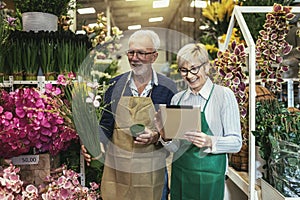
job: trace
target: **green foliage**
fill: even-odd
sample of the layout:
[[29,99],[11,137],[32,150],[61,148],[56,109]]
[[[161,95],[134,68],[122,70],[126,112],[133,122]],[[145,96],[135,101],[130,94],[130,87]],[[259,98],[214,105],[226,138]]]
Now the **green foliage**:
[[[284,141],[296,145],[300,145],[300,112],[291,112],[287,109],[285,104],[274,99],[275,100],[266,100],[256,103],[256,130],[252,132],[256,139],[256,145],[260,147],[260,155],[264,160],[269,161],[271,156],[273,152],[272,146],[275,146],[271,144],[270,138],[274,138],[276,142],[277,141]],[[267,161],[265,168],[269,171],[269,165]],[[267,172],[265,179],[269,181],[269,177]]]
[[32,31],[28,32],[18,31],[12,31],[6,42],[9,49],[4,55],[6,59],[4,66],[6,66],[6,74],[10,74],[14,72],[20,72],[25,71],[29,73],[37,72],[40,66],[43,72],[46,76],[50,73],[56,72],[57,73],[73,72],[77,71],[79,67],[88,54],[91,44],[86,35],[77,35],[70,31],[62,31],[50,32],[40,31],[36,33]]
[[[255,42],[257,40],[259,33],[259,31],[263,29],[263,26],[266,18],[266,14],[264,13],[244,13],[243,15],[244,17],[251,34]],[[273,6],[275,2],[284,6],[288,5],[294,0],[238,0],[238,4],[242,5],[243,6]]]
[[41,12],[50,13],[55,15],[59,17],[62,15],[67,15],[68,10],[73,9],[74,9],[74,5],[73,4],[69,4],[70,2],[70,0],[13,0],[15,4],[16,9],[18,9],[18,11],[22,13],[27,12]]

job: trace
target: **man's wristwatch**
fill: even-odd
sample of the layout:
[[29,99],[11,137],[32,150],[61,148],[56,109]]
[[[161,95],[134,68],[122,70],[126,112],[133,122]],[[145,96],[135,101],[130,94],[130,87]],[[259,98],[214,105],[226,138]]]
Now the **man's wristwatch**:
[[165,145],[171,142],[173,140],[167,140],[165,141],[161,136],[160,134],[158,141],[162,143],[161,144]]

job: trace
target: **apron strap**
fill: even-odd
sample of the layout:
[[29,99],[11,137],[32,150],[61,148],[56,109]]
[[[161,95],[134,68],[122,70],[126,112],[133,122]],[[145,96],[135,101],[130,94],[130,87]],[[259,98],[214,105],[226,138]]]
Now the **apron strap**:
[[128,75],[127,80],[125,84],[121,93],[121,97],[124,96],[124,93],[127,85],[130,79],[132,72],[131,70],[130,73]]
[[213,86],[210,92],[208,99],[205,104],[202,112],[204,112],[206,108],[207,104],[210,99],[213,89],[214,91],[215,84],[213,84]]

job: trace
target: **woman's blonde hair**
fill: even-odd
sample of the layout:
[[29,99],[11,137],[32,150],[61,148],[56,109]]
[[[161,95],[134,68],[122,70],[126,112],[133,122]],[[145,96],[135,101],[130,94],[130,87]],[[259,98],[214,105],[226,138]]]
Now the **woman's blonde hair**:
[[191,44],[187,44],[180,49],[177,54],[177,63],[179,68],[186,64],[187,62],[192,63],[195,61],[199,61],[199,63],[209,63],[209,56],[207,51],[204,45],[200,43],[189,43]]

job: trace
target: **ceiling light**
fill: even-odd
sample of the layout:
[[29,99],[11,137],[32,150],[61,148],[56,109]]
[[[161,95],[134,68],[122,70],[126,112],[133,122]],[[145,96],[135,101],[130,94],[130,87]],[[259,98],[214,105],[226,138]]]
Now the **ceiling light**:
[[132,26],[128,26],[128,30],[132,30],[141,29],[141,25],[130,25]]
[[182,20],[186,22],[195,22],[195,18],[187,17],[183,17]]
[[96,12],[95,8],[91,7],[87,8],[77,9],[77,12],[80,14],[91,14],[96,13]]
[[159,8],[168,7],[169,5],[169,0],[155,0],[157,1],[153,1],[153,8]]
[[163,17],[156,17],[152,18],[148,18],[150,19],[147,21],[152,22],[158,22],[163,21]]
[[210,1],[195,0],[191,2],[190,7],[202,8],[206,8]]

